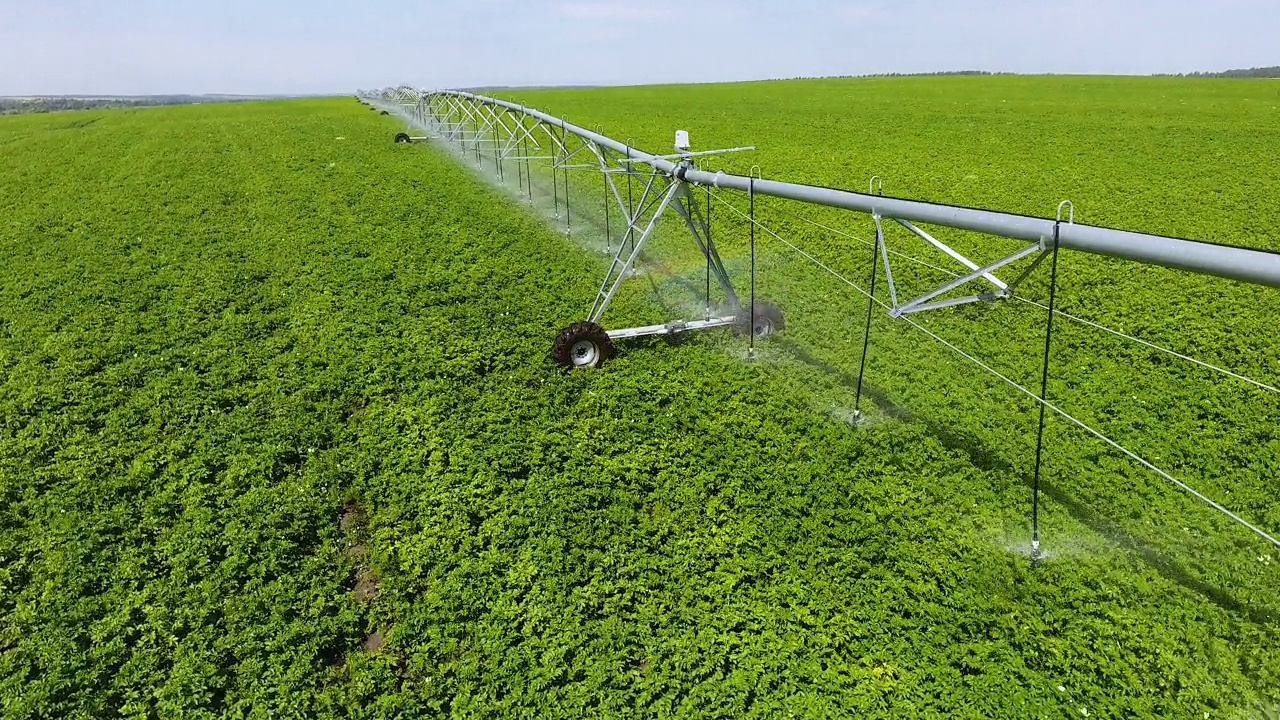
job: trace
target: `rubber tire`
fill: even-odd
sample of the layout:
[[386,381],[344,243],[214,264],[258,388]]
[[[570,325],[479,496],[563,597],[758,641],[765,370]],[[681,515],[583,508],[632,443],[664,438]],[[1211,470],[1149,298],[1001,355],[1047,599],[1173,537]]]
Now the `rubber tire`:
[[[568,369],[579,368],[598,367],[605,361],[616,355],[616,350],[606,331],[599,325],[589,322],[578,322],[570,325],[560,332],[553,344],[549,356],[555,364]],[[595,359],[587,363],[575,362],[575,347],[584,342],[590,342],[595,349]]]
[[383,115],[389,115],[389,111],[383,110],[382,110],[380,114]]
[[771,302],[763,300],[757,300],[754,305],[754,313],[743,312],[743,317],[737,325],[736,329],[739,334],[746,334],[754,314],[755,325],[754,332],[755,337],[763,337],[783,330],[785,326],[784,314],[779,306]]
[[407,143],[411,142],[410,136],[406,133],[401,132],[397,134],[394,139],[394,143]]

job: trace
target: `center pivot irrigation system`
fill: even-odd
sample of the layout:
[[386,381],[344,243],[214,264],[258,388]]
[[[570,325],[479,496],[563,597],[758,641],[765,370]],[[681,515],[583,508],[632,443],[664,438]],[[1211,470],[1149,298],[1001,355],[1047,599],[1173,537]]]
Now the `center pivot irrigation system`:
[[[1280,253],[1263,250],[1074,223],[1072,205],[1064,200],[1053,219],[884,196],[874,177],[867,193],[763,179],[754,171],[748,176],[701,170],[697,163],[707,156],[753,149],[746,147],[690,152],[687,132],[677,131],[673,154],[653,154],[524,105],[462,91],[424,91],[404,86],[357,93],[357,99],[374,109],[402,118],[416,134],[399,133],[395,142],[436,141],[480,162],[489,158],[499,176],[512,161],[526,186],[531,185],[531,162],[547,162],[551,166],[558,213],[559,191],[555,173],[565,171],[565,221],[568,226],[568,170],[597,171],[604,177],[606,214],[614,204],[625,227],[585,321],[570,324],[555,340],[550,357],[565,367],[594,367],[615,353],[613,340],[730,327],[747,334],[754,354],[754,338],[783,329],[782,309],[755,296],[756,284],[754,199],[758,195],[870,214],[876,230],[871,247],[870,291],[863,290],[806,254],[807,258],[867,296],[868,308],[861,361],[864,367],[873,305],[926,331],[906,316],[961,304],[1006,299],[1048,258],[1051,264],[1041,387],[1038,395],[975,360],[981,366],[1038,401],[1040,416],[1035,462],[1032,557],[1039,560],[1038,499],[1045,410],[1049,408],[1278,547],[1279,540],[1048,402],[1046,397],[1057,282],[1057,254],[1062,248],[1280,288]],[[707,305],[702,317],[606,331],[600,320],[668,210],[678,214],[707,266]],[[710,233],[710,197],[703,208],[692,189],[699,187],[745,192],[750,206],[751,252],[747,302],[742,301]],[[886,222],[900,225],[970,271],[914,297],[899,297],[883,229]],[[1024,242],[1022,247],[982,267],[919,225],[949,228]],[[1034,255],[1012,280],[1001,280],[996,271]],[[875,298],[878,265],[882,266],[889,302]],[[726,301],[718,308],[712,308],[710,282],[713,276]],[[1189,358],[1184,358],[1271,390],[1275,388]],[[634,182],[642,189],[637,203],[629,192]],[[861,398],[862,372],[860,368],[857,395]]]

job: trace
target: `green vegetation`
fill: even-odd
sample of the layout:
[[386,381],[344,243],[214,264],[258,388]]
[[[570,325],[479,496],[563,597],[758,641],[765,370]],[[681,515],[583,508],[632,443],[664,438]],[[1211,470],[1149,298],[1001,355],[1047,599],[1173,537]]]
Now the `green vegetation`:
[[[847,400],[848,347],[863,306],[762,238],[762,289],[788,308],[788,333],[762,344],[763,362],[738,361],[742,340],[723,335],[634,343],[598,372],[563,373],[544,360],[550,338],[588,308],[604,264],[430,146],[391,144],[394,124],[347,98],[16,117],[0,121],[0,710],[4,717],[495,717],[634,716],[1253,717],[1280,703],[1280,582],[1258,543],[1151,478],[1056,426],[1045,522],[1051,560],[1034,571],[1014,547],[1026,539],[1029,409],[900,327],[878,318],[868,376],[884,422],[854,428],[824,403]],[[955,77],[542,93],[528,102],[655,150],[681,125],[701,148],[754,142],[766,175],[857,187],[879,173],[895,193],[1047,213],[1061,194],[1077,200],[1077,218],[1259,244],[1280,211],[1258,200],[1277,187],[1280,115],[1237,83]],[[1178,473],[1208,485],[1266,527],[1279,528],[1273,400],[1171,364],[1143,380],[1133,368],[1153,356],[1064,332],[1055,394],[1149,453],[1176,452]],[[1063,257],[1067,308],[1172,343],[1271,381],[1280,375],[1265,313],[1275,294],[1089,258]],[[1011,373],[1034,367],[1035,315],[1005,307],[938,317],[929,327],[991,347]],[[861,273],[864,256],[763,204],[759,217]],[[618,327],[661,314],[643,283],[634,283],[607,319]],[[726,253],[740,264],[745,227],[716,210]],[[1140,412],[1118,399],[1141,388],[1153,399]],[[673,275],[697,273],[673,253]]]
[[[519,100],[654,148],[666,147],[673,126],[691,130],[698,149],[756,143],[759,152],[723,157],[726,169],[744,173],[757,163],[767,176],[862,189],[873,174],[885,178],[891,194],[1051,216],[1060,197],[1072,198],[1079,221],[1275,248],[1280,212],[1256,201],[1280,182],[1280,93],[1269,84],[1125,78],[917,78],[522,93]],[[1065,410],[1268,528],[1280,527],[1273,482],[1280,459],[1274,420],[1280,413],[1278,396],[1078,323],[1063,323],[1057,332],[1051,396]],[[1280,364],[1269,317],[1276,291],[1068,252],[1061,260],[1061,307],[1071,313],[1275,384]],[[1273,579],[1253,572],[1259,556],[1238,552],[1235,532],[1217,532],[1218,518],[1148,471],[1110,452],[1082,432],[1060,423],[1050,431],[1049,476],[1074,515],[1131,544],[1158,551],[1172,571],[1248,596],[1273,597]],[[868,372],[887,413],[924,418],[978,463],[1021,484],[1029,473],[1036,408],[1027,398],[918,331],[877,314]],[[853,403],[850,378],[857,375],[865,301],[843,283],[768,234],[760,232],[758,290],[795,318],[769,370],[813,391],[814,405],[838,415]],[[914,318],[1026,387],[1038,387],[1045,313],[1030,304],[967,306]],[[870,218],[763,198],[756,202],[761,222],[847,278],[866,286]],[[741,196],[727,192],[712,200],[721,248],[745,275],[745,223]],[[948,276],[895,256],[898,297],[910,298],[948,280]],[[975,260],[991,261],[1019,246],[999,239],[943,230],[943,237]],[[960,268],[899,227],[886,229],[891,247],[932,263]],[[682,269],[685,282],[701,278],[701,262],[668,244],[659,250],[666,265]],[[1024,287],[1030,299],[1045,301],[1045,272]],[[1196,528],[1216,526],[1206,539]]]

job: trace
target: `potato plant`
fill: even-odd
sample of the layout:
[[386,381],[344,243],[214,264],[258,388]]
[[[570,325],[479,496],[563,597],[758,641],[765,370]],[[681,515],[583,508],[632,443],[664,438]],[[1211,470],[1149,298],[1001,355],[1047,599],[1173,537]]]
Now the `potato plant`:
[[[1215,565],[1166,544],[1144,508],[1099,493],[1089,505],[1065,493],[1046,505],[1046,521],[1064,540],[1037,570],[1013,547],[1026,539],[1024,447],[972,420],[999,396],[938,395],[929,374],[956,370],[937,362],[895,382],[884,354],[870,375],[879,408],[904,407],[875,425],[852,426],[820,400],[846,391],[837,371],[819,382],[787,360],[744,363],[731,335],[633,342],[600,370],[566,373],[545,359],[551,337],[588,308],[604,264],[430,145],[392,143],[396,125],[347,98],[14,117],[0,120],[0,711],[4,717],[762,717],[791,716],[1050,717],[1251,717],[1280,700],[1276,565],[1234,528],[1197,517],[1185,523],[1208,549],[1228,548]],[[838,371],[846,357],[816,343],[801,314],[767,350],[778,356],[790,341]],[[803,99],[805,84],[752,87],[760,103],[779,92],[815,126],[844,127]],[[615,327],[653,315],[650,293],[635,283],[610,312]],[[1081,471],[1098,489],[1126,470],[1102,455]],[[1152,483],[1143,499],[1164,519],[1186,505]],[[832,295],[798,276],[778,293]],[[1116,372],[1132,358],[1115,356],[1102,368]]]

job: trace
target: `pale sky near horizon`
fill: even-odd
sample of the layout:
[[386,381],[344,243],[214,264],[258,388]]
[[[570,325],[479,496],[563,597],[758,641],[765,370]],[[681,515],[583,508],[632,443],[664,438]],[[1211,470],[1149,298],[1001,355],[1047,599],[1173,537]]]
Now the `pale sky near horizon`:
[[1054,3],[1011,0],[791,0],[787,2],[708,0],[474,0],[463,2],[366,0],[359,4],[319,0],[231,0],[197,3],[174,0],[0,0],[0,95],[215,93],[246,94],[350,93],[356,89],[406,84],[429,88],[495,85],[642,84],[972,69],[1030,73],[1136,74],[1189,72],[1280,65],[1280,0],[1059,0]]

